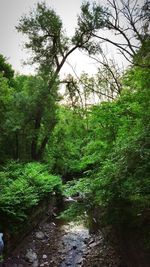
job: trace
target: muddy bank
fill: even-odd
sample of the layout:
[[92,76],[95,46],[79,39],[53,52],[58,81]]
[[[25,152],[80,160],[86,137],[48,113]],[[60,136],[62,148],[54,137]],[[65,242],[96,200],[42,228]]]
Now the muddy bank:
[[4,240],[5,246],[4,253],[5,255],[9,255],[18,245],[18,243],[21,243],[24,238],[33,231],[35,227],[43,221],[47,219],[48,218],[52,218],[55,208],[57,204],[57,198],[54,196],[50,195],[44,199],[35,207],[28,211],[28,217],[24,222],[16,221],[6,221],[2,218],[0,219],[2,227],[2,231],[4,235]]

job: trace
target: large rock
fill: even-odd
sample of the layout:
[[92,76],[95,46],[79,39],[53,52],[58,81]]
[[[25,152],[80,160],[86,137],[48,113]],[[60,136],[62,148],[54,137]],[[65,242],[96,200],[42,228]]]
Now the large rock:
[[26,254],[25,257],[28,262],[33,263],[37,261],[37,255],[32,249],[28,249]]

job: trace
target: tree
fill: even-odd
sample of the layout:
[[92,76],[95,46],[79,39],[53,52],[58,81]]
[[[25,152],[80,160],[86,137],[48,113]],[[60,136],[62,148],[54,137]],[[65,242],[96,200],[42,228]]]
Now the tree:
[[[51,133],[57,121],[57,114],[56,116],[57,108],[57,104],[56,100],[58,99],[57,88],[57,84],[53,89],[53,94],[47,94],[48,87],[48,83],[47,79],[42,76],[37,75],[35,76],[19,76],[21,75],[15,77],[15,93],[14,98],[16,114],[17,118],[16,119],[19,123],[19,127],[17,131],[19,146],[19,159],[31,159],[38,160],[42,158],[46,144]],[[20,117],[20,122],[18,120]]]
[[[90,109],[89,116],[89,129],[86,143],[82,150],[82,156],[80,160],[80,166],[83,173],[82,179],[76,181],[75,186],[67,185],[67,193],[74,194],[78,192],[82,193],[84,197],[84,207],[87,212],[92,208],[92,212],[99,210],[100,217],[96,212],[96,218],[101,220],[105,218],[105,223],[110,224],[114,223],[119,225],[123,225],[124,230],[125,225],[132,226],[132,230],[139,228],[141,232],[141,226],[145,227],[145,220],[149,221],[149,201],[150,197],[149,192],[150,185],[149,178],[149,170],[150,166],[149,162],[150,142],[150,125],[149,121],[150,111],[150,93],[149,89],[150,83],[150,75],[149,70],[139,67],[132,67],[126,74],[123,81],[123,88],[120,96],[115,101],[102,103],[101,105],[94,106]],[[147,233],[145,232],[144,240],[148,242],[146,237]]]
[[9,64],[8,63],[5,57],[1,54],[0,55],[0,72],[2,75],[4,77],[8,79],[10,85],[11,85],[13,84],[14,70],[13,70],[11,65]]
[[[45,96],[41,100],[41,104],[36,107],[34,119],[34,129],[35,127],[34,138],[32,144],[32,159],[37,160],[40,154],[38,152],[38,157],[36,152],[39,133],[42,125],[43,111],[43,106],[47,97],[55,94],[55,90],[58,79],[59,73],[69,55],[79,48],[84,49],[88,43],[90,50],[91,45],[89,43],[91,36],[89,33],[89,27],[80,27],[80,18],[78,21],[78,27],[73,38],[69,39],[64,33],[61,20],[54,10],[50,8],[46,7],[45,3],[38,3],[35,11],[31,12],[28,16],[23,16],[21,19],[17,29],[29,38],[25,44],[26,48],[31,50],[32,54],[31,63],[36,63],[39,73],[43,78],[47,80],[47,85],[43,94]],[[43,140],[42,145],[44,150],[49,138],[50,136],[46,135]],[[80,10],[84,13],[84,4]],[[54,102],[57,100],[53,97]],[[102,20],[102,14],[101,16],[101,22]],[[94,23],[96,27],[96,22],[94,22]]]
[[118,67],[113,61],[108,62],[105,57],[105,61],[102,62],[97,59],[96,59],[98,63],[102,64],[101,65],[98,69],[97,74],[91,76],[86,73],[82,73],[79,77],[74,70],[74,72],[76,77],[73,77],[73,76],[69,74],[63,82],[66,83],[66,88],[64,98],[65,99],[64,103],[74,108],[80,107],[84,110],[84,114],[87,108],[88,111],[89,106],[104,101],[111,101],[115,99],[121,92],[122,87],[121,83],[121,79],[122,75],[121,72]]
[[[24,34],[28,37],[28,41],[25,43],[25,47],[31,50],[32,54],[32,58],[31,62],[38,64],[38,68],[43,71],[43,67],[50,77],[49,87],[51,88],[61,69],[69,55],[77,49],[84,49],[88,46],[92,53],[92,44],[90,43],[91,35],[91,26],[94,32],[97,28],[97,23],[99,27],[103,27],[104,23],[103,21],[105,13],[104,13],[102,8],[100,6],[100,11],[99,16],[92,22],[92,26],[87,23],[83,26],[79,15],[78,20],[78,24],[76,29],[75,34],[71,39],[66,36],[63,29],[62,21],[53,9],[47,7],[45,3],[38,3],[35,10],[29,14],[29,17],[25,16],[22,17],[18,26],[17,27],[18,31]],[[84,13],[87,8],[86,4],[81,5],[81,17],[84,16]]]
[[[140,0],[123,0],[119,1],[113,0],[111,1],[107,0],[107,6],[105,9],[98,4],[95,3],[91,4],[87,1],[86,8],[84,8],[82,16],[80,18],[80,27],[85,28],[87,24],[89,27],[91,38],[93,37],[93,43],[96,42],[95,45],[102,47],[102,43],[108,43],[116,47],[123,56],[131,63],[138,49],[143,46],[149,37],[149,1],[147,0],[141,2]],[[103,12],[103,25],[99,19],[102,15]],[[96,21],[96,32],[93,26],[93,22]],[[111,30],[113,37],[108,34]],[[105,30],[105,36],[103,31],[101,29]],[[138,64],[138,62],[135,63]]]
[[8,135],[9,127],[8,122],[9,114],[11,113],[13,94],[13,88],[11,87],[14,82],[13,75],[14,77],[14,72],[11,66],[11,65],[8,64],[4,56],[2,55],[0,55],[0,140],[1,160],[4,160],[6,156],[6,151],[9,145],[8,144]]
[[80,160],[82,153],[82,147],[84,146],[86,135],[87,137],[86,121],[84,117],[81,117],[80,108],[74,110],[69,107],[65,107],[61,105],[58,110],[58,122],[52,134],[47,146],[44,156],[44,158],[48,164],[53,169],[54,173],[60,174],[65,179],[71,180],[75,176],[80,175]]

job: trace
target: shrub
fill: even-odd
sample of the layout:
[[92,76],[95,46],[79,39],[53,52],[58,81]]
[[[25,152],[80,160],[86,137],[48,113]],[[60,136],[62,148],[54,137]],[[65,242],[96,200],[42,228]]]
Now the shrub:
[[54,191],[61,190],[61,181],[60,177],[49,174],[47,165],[42,164],[38,163],[34,163],[21,164],[16,162],[12,162],[7,164],[0,173],[0,213],[2,217],[6,220],[13,220],[17,221],[23,220],[27,218],[27,214],[30,208],[37,205],[42,199],[46,197]]

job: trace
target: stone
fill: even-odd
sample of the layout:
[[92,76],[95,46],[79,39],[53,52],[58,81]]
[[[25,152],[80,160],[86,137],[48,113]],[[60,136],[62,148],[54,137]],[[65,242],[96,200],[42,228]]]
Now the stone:
[[47,259],[47,255],[45,253],[42,258],[45,259]]
[[49,266],[49,262],[47,260],[45,263],[44,261],[44,265]]
[[37,254],[35,252],[34,253],[32,249],[29,249],[26,254],[25,257],[30,263],[32,263],[36,261],[37,259]]
[[32,267],[38,267],[39,266],[38,261],[37,259],[35,262],[34,260]]
[[41,231],[35,233],[36,238],[41,239],[43,239],[45,236],[45,234]]
[[49,263],[47,262],[43,262],[45,263],[40,264],[40,267],[49,266]]
[[89,247],[92,248],[96,246],[98,244],[95,242],[93,242],[89,244]]

